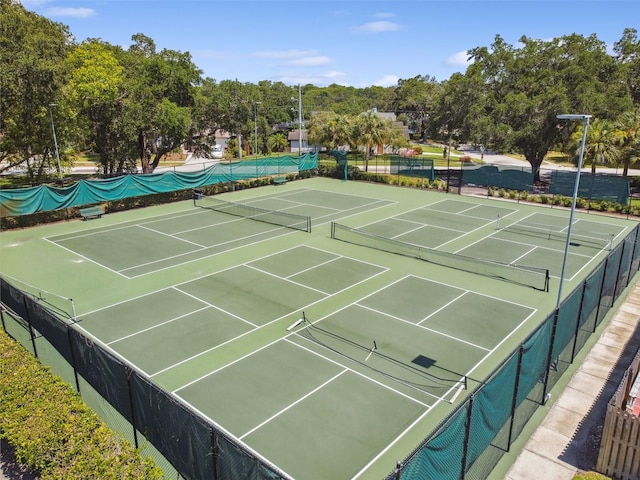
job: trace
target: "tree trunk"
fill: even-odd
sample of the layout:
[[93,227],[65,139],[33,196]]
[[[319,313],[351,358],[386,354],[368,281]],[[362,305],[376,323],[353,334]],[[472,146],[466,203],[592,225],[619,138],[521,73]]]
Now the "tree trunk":
[[149,163],[149,159],[146,146],[146,136],[144,130],[139,130],[138,141],[138,146],[140,155],[140,159],[142,171],[143,174],[150,173],[153,171],[150,167]]

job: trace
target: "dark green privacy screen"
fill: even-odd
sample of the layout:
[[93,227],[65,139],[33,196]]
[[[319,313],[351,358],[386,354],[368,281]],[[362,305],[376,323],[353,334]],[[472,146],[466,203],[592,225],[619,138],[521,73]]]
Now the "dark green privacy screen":
[[200,171],[188,172],[168,172],[138,175],[129,175],[103,180],[82,180],[68,187],[60,188],[45,186],[18,189],[0,190],[0,216],[17,216],[81,206],[133,197],[176,191],[254,178],[298,172],[317,168],[317,154],[305,154],[301,156],[291,156],[246,160],[235,162],[218,163]]
[[616,246],[585,281],[569,294],[565,301],[483,382],[468,397],[446,420],[423,441],[421,445],[388,475],[388,480],[461,479],[485,479],[524,428],[533,413],[546,402],[546,394],[574,360],[577,353],[605,316],[638,269],[640,253],[637,242],[640,227],[636,227],[623,242]]

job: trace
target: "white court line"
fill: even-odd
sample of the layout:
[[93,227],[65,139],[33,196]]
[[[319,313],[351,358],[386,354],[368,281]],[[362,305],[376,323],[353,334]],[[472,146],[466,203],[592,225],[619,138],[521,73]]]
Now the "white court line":
[[[299,233],[298,231],[283,228],[283,233],[278,235],[244,244],[225,250],[201,256],[192,260],[174,264],[158,269],[132,276],[124,277],[131,279],[137,278],[152,274],[158,273],[169,269],[187,265],[194,262],[198,262],[219,255],[229,254],[230,252],[264,242],[267,242],[283,236]],[[208,247],[203,250],[208,250],[219,245],[236,243],[237,239],[236,239]],[[261,234],[255,234],[250,236],[242,237],[243,241],[244,240]],[[198,250],[175,256],[176,257],[182,256],[197,252]],[[128,267],[127,270],[140,267],[139,265],[134,267]],[[154,263],[163,261],[163,259],[149,263]],[[274,230],[264,231],[263,233],[268,233]],[[146,264],[140,265],[145,267]]]
[[209,307],[213,308],[230,316],[250,325],[255,328],[259,328],[259,326],[243,318],[217,306],[206,301],[181,289],[176,286],[172,287],[172,288],[181,293],[202,303],[203,303]]
[[185,239],[183,239],[175,236],[175,235],[167,233],[157,230],[153,229],[142,224],[136,226],[139,228],[141,228],[160,235],[169,237],[169,238],[194,245],[201,248],[208,248],[205,246]]
[[[363,373],[353,369],[322,354],[302,345],[292,341],[289,337],[294,336],[299,336],[305,341],[324,349],[327,348],[299,335],[295,331],[286,336],[283,340],[295,346],[338,366],[377,385],[398,395],[408,399],[428,409],[432,406],[425,403],[411,396],[397,390]],[[416,391],[425,396],[436,399],[442,398],[420,389],[398,381],[399,383]],[[333,352],[351,361],[355,361],[348,357],[337,352]]]
[[[282,230],[282,228],[271,228],[271,229],[253,234],[235,238],[209,246],[202,246],[202,248],[186,252],[139,264],[119,270],[119,272],[124,272],[163,262],[188,255],[194,254],[200,251],[204,251],[219,247],[224,245],[233,244],[240,241],[265,234],[271,234],[271,232]],[[229,250],[224,250],[210,255],[206,255],[190,261],[174,264],[164,268],[150,271],[143,274],[127,278],[135,278],[164,270],[170,268],[172,268],[217,255],[233,250],[264,241],[294,232],[284,231],[282,235],[272,237],[252,243],[239,246]],[[220,224],[213,224],[202,228],[209,228],[213,226],[222,225]]]
[[65,250],[73,255],[81,258],[102,268],[126,279],[130,278],[124,275],[118,271],[112,269],[88,257],[66,247],[47,238],[44,238],[44,240],[49,242],[64,250]]
[[254,270],[264,274],[284,281],[304,288],[310,290],[317,292],[326,296],[330,296],[331,294],[298,282],[292,280],[288,278],[282,277],[278,275],[258,268],[248,264],[244,264],[243,266]]
[[295,406],[307,398],[311,396],[321,389],[341,376],[349,370],[346,368],[334,376],[290,404],[245,433],[237,438],[242,439],[259,429],[276,418]]
[[447,306],[453,303],[458,299],[465,295],[468,292],[465,292],[458,297],[417,323],[412,322],[408,320],[393,315],[358,303],[354,304],[359,307],[407,324],[453,340],[481,350],[489,351],[489,349],[440,331],[423,325],[421,323]]
[[209,308],[209,306],[206,306],[199,309],[189,312],[152,326],[119,338],[106,343],[106,345],[110,345],[143,333],[145,333],[159,327],[166,325],[184,318],[191,315],[205,310]]
[[[277,318],[258,327],[242,334],[220,345],[217,345],[209,349],[194,355],[150,375],[152,377],[165,372],[180,365],[188,362],[218,348],[222,345],[229,343],[244,336],[266,327],[296,313],[300,313],[306,309],[333,296],[338,295],[347,290],[376,277],[377,276],[389,270],[384,268],[383,270],[373,275],[347,287],[333,294],[329,294],[327,297],[321,298],[290,313]],[[221,369],[219,369],[213,372],[210,372],[187,384],[173,391],[175,392],[191,384],[201,380]],[[182,292],[177,286],[192,282],[194,280],[190,280],[174,286],[170,287]],[[239,266],[230,267],[222,271],[230,270]],[[234,361],[220,368],[223,368],[236,362]],[[251,354],[260,350],[268,345],[250,353]],[[209,275],[205,275],[199,278],[204,278]],[[233,316],[230,312],[224,312]],[[221,311],[225,311],[215,306]],[[272,255],[268,255],[263,258],[265,258]],[[205,303],[202,299],[198,299]],[[222,273],[220,271],[216,273]]]

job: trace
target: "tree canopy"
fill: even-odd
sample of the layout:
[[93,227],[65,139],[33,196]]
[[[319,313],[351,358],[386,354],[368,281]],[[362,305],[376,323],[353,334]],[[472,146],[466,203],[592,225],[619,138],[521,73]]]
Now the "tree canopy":
[[[93,38],[76,44],[66,27],[30,12],[17,2],[0,0],[0,64],[1,70],[0,171],[16,167],[27,169],[33,181],[56,173],[53,131],[54,122],[63,166],[68,165],[73,152],[88,151],[98,154],[103,174],[118,174],[130,171],[152,172],[169,152],[184,148],[205,156],[213,144],[216,131],[228,131],[238,152],[282,150],[287,131],[305,127],[312,142],[332,149],[340,145],[363,146],[368,153],[376,144],[401,145],[400,136],[371,112],[392,112],[408,127],[415,141],[455,141],[479,144],[498,152],[521,152],[536,172],[550,149],[574,150],[572,138],[580,127],[573,122],[557,122],[559,113],[586,113],[607,126],[597,161],[624,165],[624,172],[639,156],[637,121],[640,102],[640,45],[635,28],[624,29],[612,52],[594,35],[569,34],[546,41],[523,36],[516,45],[510,45],[498,34],[491,45],[479,46],[468,51],[471,62],[466,71],[441,82],[426,73],[398,81],[396,86],[360,88],[334,84],[324,87],[309,84],[299,86],[264,80],[254,84],[232,79],[204,78],[188,52],[166,49],[158,51],[153,39],[141,33],[134,34],[127,50]],[[302,112],[297,101],[299,91],[302,97]]]

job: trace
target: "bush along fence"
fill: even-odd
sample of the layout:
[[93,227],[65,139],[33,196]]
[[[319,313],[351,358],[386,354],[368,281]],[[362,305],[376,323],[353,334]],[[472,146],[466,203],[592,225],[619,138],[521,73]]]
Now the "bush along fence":
[[[0,396],[2,407],[0,411],[0,437],[4,438],[15,448],[16,458],[43,478],[66,480],[88,478],[153,479],[165,478],[162,472],[150,458],[142,459],[140,455],[127,440],[109,429],[69,386],[40,363],[18,343],[1,330],[0,335]],[[3,326],[10,321],[8,312],[0,311]]]
[[37,296],[23,291],[0,275],[0,296],[4,308],[13,315],[3,317],[3,328],[17,339],[43,363],[49,365],[55,373],[72,385],[94,410],[105,409],[104,402],[108,402],[107,416],[119,418],[118,431],[130,439],[136,448],[151,444],[156,454],[153,458],[167,472],[162,463],[168,461],[180,476],[189,479],[219,479],[244,478],[254,480],[273,480],[290,478],[239,440],[156,385],[133,366],[112,354],[109,350],[74,327],[75,318],[65,318],[55,313]]
[[640,248],[638,244],[640,227],[636,227],[590,274],[587,279],[564,299],[559,307],[488,376],[421,444],[388,475],[387,480],[438,480],[485,479],[521,433],[534,412],[545,403],[547,395],[600,324],[640,267]]

